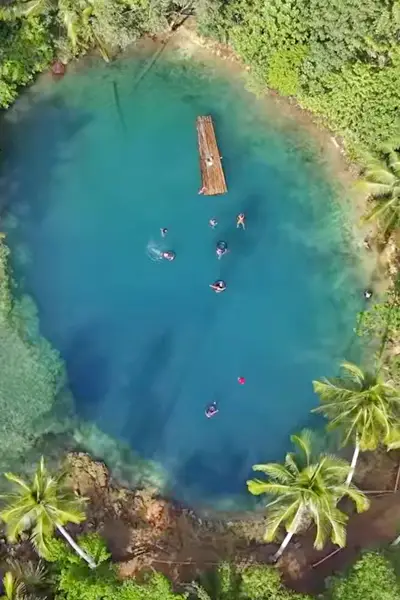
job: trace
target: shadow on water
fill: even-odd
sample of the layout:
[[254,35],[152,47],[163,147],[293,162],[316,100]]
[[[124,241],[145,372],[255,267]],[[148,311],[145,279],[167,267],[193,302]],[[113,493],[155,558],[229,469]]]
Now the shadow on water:
[[[48,207],[53,200],[50,191],[51,178],[55,171],[56,167],[69,160],[62,156],[64,150],[78,133],[89,124],[91,119],[88,113],[69,108],[66,102],[55,94],[44,98],[32,89],[24,94],[10,113],[6,113],[3,119],[0,143],[3,149],[0,176],[0,207],[3,212],[12,203],[15,207],[14,212],[23,225],[25,215],[30,221],[34,217],[38,225],[47,213]],[[43,138],[35,133],[39,129],[45,129],[46,134]],[[39,144],[32,149],[32,140]],[[29,155],[30,161],[25,160],[25,155]],[[45,143],[45,151],[39,146]],[[23,134],[24,140],[22,145],[20,138]]]
[[84,399],[86,404],[84,404],[86,417],[90,419],[102,398],[106,395],[111,383],[110,376],[109,361],[109,357],[104,355],[100,350],[100,345],[95,343],[96,337],[96,324],[93,323],[82,328],[78,333],[74,335],[68,347],[64,352],[64,359],[66,360],[70,385],[75,397]]
[[168,425],[169,418],[176,395],[176,389],[166,390],[157,386],[164,372],[168,370],[173,352],[174,333],[170,330],[165,331],[153,337],[147,348],[142,350],[139,359],[133,361],[130,380],[123,394],[132,399],[126,421],[121,433],[124,438],[131,442],[134,447],[148,456],[152,456],[156,449],[162,445],[163,434]]

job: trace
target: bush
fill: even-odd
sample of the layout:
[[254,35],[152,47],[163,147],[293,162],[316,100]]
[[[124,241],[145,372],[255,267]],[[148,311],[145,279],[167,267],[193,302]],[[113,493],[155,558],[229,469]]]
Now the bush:
[[399,600],[400,596],[400,588],[393,568],[389,561],[382,555],[378,553],[371,552],[364,555],[352,568],[347,575],[336,577],[331,579],[328,585],[326,600]]

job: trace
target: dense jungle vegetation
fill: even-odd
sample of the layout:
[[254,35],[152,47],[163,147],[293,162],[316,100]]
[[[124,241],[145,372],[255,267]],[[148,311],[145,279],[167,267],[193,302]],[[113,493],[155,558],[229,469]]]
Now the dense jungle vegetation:
[[[57,59],[66,62],[96,47],[106,61],[143,35],[172,31],[187,15],[195,14],[200,33],[230,44],[251,69],[258,82],[296,100],[319,116],[336,132],[342,135],[352,156],[375,155],[367,159],[364,175],[366,190],[376,201],[366,220],[379,219],[385,242],[400,223],[400,159],[397,151],[400,128],[400,0],[195,0],[191,2],[163,0],[0,0],[0,108],[10,107],[22,87]],[[286,536],[276,554],[278,559],[295,533],[300,532],[304,524],[315,524],[315,545],[320,549],[328,538],[343,547],[348,517],[337,505],[346,496],[360,512],[368,509],[368,500],[352,482],[359,452],[383,446],[388,450],[400,447],[399,394],[400,376],[398,353],[394,352],[400,324],[398,291],[395,286],[385,298],[361,315],[357,331],[371,342],[371,365],[366,369],[344,362],[340,378],[313,382],[321,402],[318,410],[340,434],[343,445],[355,448],[351,464],[339,458],[314,452],[311,434],[306,431],[292,437],[295,450],[286,456],[283,464],[255,465],[255,470],[263,473],[265,477],[248,481],[250,494],[266,494],[271,505],[265,539],[274,540],[286,529]],[[70,600],[308,600],[283,586],[276,569],[271,566],[238,568],[223,563],[211,578],[205,577],[175,592],[166,578],[156,572],[144,580],[120,580],[105,545],[98,536],[83,536],[78,547],[63,526],[84,520],[83,501],[71,494],[58,476],[51,476],[41,462],[32,482],[8,473],[8,480],[16,486],[13,494],[2,499],[1,520],[6,524],[9,541],[16,542],[30,534],[41,561],[8,562],[4,580],[5,600],[45,599]],[[32,311],[32,306],[12,300],[7,272],[7,249],[0,239],[0,327],[2,366],[0,373],[0,403],[7,433],[1,444],[16,448],[16,459],[33,444],[34,434],[27,440],[21,433],[34,427],[36,438],[47,430],[37,431],[38,417],[50,410],[55,396],[63,392],[64,376],[58,358],[43,339],[38,346],[34,313],[29,326],[21,314]],[[399,600],[400,594],[397,548],[387,552],[366,552],[348,573],[329,579],[322,600]],[[26,400],[29,396],[31,414],[26,412]],[[71,548],[61,540],[64,535]]]

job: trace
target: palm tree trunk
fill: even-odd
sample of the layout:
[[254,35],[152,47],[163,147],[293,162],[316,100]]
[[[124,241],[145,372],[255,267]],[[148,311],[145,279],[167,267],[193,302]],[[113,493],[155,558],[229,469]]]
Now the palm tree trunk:
[[286,535],[279,548],[275,554],[273,558],[274,562],[275,562],[280,558],[290,541],[292,537],[296,532],[300,524],[302,517],[304,513],[304,507],[300,506],[294,519],[292,524],[291,531],[288,531]]
[[350,469],[345,482],[347,486],[349,486],[351,482],[354,475],[355,469],[359,454],[360,450],[359,440],[358,437],[357,437],[353,455],[351,462]]
[[80,547],[69,534],[62,525],[57,524],[56,526],[58,531],[59,531],[72,547],[81,558],[85,560],[92,569],[96,568],[96,564],[93,558],[84,551]]
[[398,545],[400,541],[400,534],[392,543],[391,545],[394,546]]

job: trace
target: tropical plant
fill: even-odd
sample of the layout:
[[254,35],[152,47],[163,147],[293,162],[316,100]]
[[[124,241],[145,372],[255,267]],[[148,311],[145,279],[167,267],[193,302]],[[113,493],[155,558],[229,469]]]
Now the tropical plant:
[[14,485],[14,491],[1,496],[7,505],[0,512],[0,519],[4,521],[6,525],[7,538],[14,543],[22,533],[29,530],[31,534],[31,539],[39,554],[45,557],[48,553],[48,542],[54,534],[55,529],[63,536],[79,555],[88,563],[91,568],[95,568],[96,564],[92,557],[81,549],[65,529],[64,525],[69,522],[80,523],[86,518],[82,508],[86,499],[76,497],[65,485],[65,473],[61,473],[56,476],[50,475],[46,468],[42,457],[32,480],[28,482],[13,473],[5,473],[6,479]]
[[223,563],[218,566],[217,570],[200,577],[200,584],[192,583],[189,587],[190,593],[198,600],[311,600],[309,596],[296,593],[283,585],[279,571],[274,567],[265,565],[261,566],[250,566],[240,569],[228,563]]
[[382,554],[375,552],[368,552],[358,560],[348,573],[333,577],[328,580],[326,600],[398,600],[400,597],[400,588],[395,571],[389,560]]
[[346,523],[349,517],[338,509],[337,505],[340,499],[347,496],[354,501],[358,512],[366,511],[370,505],[365,495],[353,485],[344,483],[350,469],[349,463],[343,459],[327,454],[314,455],[312,445],[312,431],[304,430],[298,435],[292,435],[291,439],[297,451],[286,454],[284,465],[273,463],[254,465],[253,470],[265,473],[269,477],[267,481],[256,479],[249,480],[247,484],[250,492],[255,495],[266,494],[275,498],[267,503],[267,526],[265,536],[266,541],[273,541],[281,525],[285,526],[287,534],[275,555],[276,560],[280,557],[294,534],[311,521],[316,524],[316,533],[314,543],[314,547],[321,550],[328,536],[337,546],[344,547],[346,539]]
[[364,221],[369,222],[378,219],[382,226],[384,235],[387,236],[396,228],[400,225],[400,153],[389,146],[382,149],[382,157],[370,157],[364,172],[364,184],[370,196],[375,202],[374,208],[365,216]]
[[3,579],[3,583],[4,595],[0,599],[1,600],[25,600],[26,592],[24,584],[16,578],[16,576],[11,572],[9,571],[5,573]]
[[8,563],[10,571],[14,578],[14,581],[19,582],[23,587],[25,592],[25,596],[30,600],[34,598],[42,598],[45,600],[50,585],[49,580],[48,573],[42,561],[35,562],[27,560],[20,561],[16,560],[10,560]]
[[314,391],[319,395],[322,404],[312,412],[321,413],[330,420],[328,430],[341,429],[343,445],[354,444],[354,450],[350,470],[347,476],[346,484],[350,484],[353,476],[360,451],[375,450],[382,443],[389,449],[400,447],[400,429],[399,425],[400,409],[400,392],[389,383],[385,382],[380,370],[365,371],[355,364],[348,362],[343,362],[341,366],[344,373],[342,377],[313,382]]

